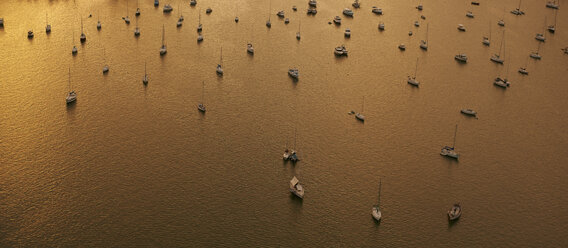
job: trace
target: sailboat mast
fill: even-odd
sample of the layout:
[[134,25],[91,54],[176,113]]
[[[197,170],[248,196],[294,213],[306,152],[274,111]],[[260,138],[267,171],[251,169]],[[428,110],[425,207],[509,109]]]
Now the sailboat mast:
[[220,57],[220,63],[218,63],[222,65],[222,48],[221,46]]
[[46,11],[46,26],[48,23],[48,13]]
[[145,75],[147,75],[146,66],[146,61],[145,64]]
[[295,129],[294,143],[294,148],[292,149],[296,150],[296,127]]
[[165,26],[163,23],[163,31],[162,42],[162,46],[164,46],[165,32]]
[[364,108],[365,98],[363,95],[363,100],[361,113],[365,112],[364,111]]
[[82,16],[81,19],[81,32],[83,35],[83,25]]
[[427,25],[426,38],[426,43],[428,43],[428,36],[429,26],[429,22]]
[[380,206],[380,202],[381,190],[381,181],[380,179],[379,185],[379,189],[378,200],[378,204],[376,204]]
[[417,74],[417,70],[418,62],[419,58],[417,58],[416,62],[415,71],[414,78],[416,78]]
[[270,23],[270,16],[271,4],[271,0],[269,1],[269,5],[268,18],[269,16],[268,20]]
[[456,124],[455,132],[454,137],[453,145],[452,148],[455,148],[456,138],[458,125]]
[[201,100],[203,104],[204,100],[204,81],[202,81],[202,100]]
[[68,86],[69,90],[71,90],[70,83],[70,69],[69,67],[68,80]]
[[488,26],[490,27],[489,32],[489,41],[491,41],[491,21],[489,21],[490,25]]

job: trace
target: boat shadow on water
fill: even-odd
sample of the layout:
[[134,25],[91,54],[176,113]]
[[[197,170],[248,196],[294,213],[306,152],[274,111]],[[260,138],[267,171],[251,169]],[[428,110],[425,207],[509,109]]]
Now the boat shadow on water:
[[459,219],[455,219],[457,220],[449,221],[448,224],[448,230],[449,230],[454,226],[461,220]]

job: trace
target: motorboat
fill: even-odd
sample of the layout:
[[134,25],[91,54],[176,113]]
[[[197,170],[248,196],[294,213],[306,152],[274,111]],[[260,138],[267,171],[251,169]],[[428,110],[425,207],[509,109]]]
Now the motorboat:
[[372,13],[378,14],[379,15],[383,14],[382,9],[379,8],[375,6],[373,6],[372,9]]
[[108,73],[109,69],[109,66],[108,65],[104,65],[102,70],[103,74],[104,74]]
[[353,17],[353,11],[350,9],[349,8],[345,8],[343,11],[343,14],[350,17]]
[[294,5],[293,4],[292,9],[293,11],[297,11],[297,7]]
[[352,2],[352,6],[355,8],[360,8],[360,4],[358,0],[355,0],[353,4]]
[[476,117],[477,113],[477,112],[471,109],[462,109],[460,112],[463,114]]
[[542,58],[541,56],[538,52],[534,52],[530,54],[530,56],[531,58],[540,60]]
[[494,81],[494,85],[495,85],[502,88],[506,88],[510,86],[510,84],[508,80],[506,79],[502,79],[499,77],[497,77]]
[[455,60],[459,61],[460,62],[467,63],[468,58],[466,54],[457,54],[459,55],[455,55]]
[[480,4],[480,3],[476,1],[473,1],[472,0],[471,5],[475,5],[479,6]]
[[458,29],[460,31],[461,31],[465,32],[466,30],[463,24],[458,24],[457,30]]
[[399,45],[398,48],[403,51],[406,49],[405,43],[404,45],[403,43]]
[[195,6],[197,3],[197,1],[195,0],[190,0],[190,4],[191,6]]
[[211,8],[207,8],[206,10],[206,14],[210,14],[212,11],[212,9]]
[[27,36],[30,40],[31,39],[34,37],[34,34],[32,30],[29,30],[27,34]]
[[289,18],[285,18],[284,22],[285,24],[289,24],[290,21]]
[[284,10],[281,10],[277,12],[277,16],[281,18],[284,18],[285,14]]
[[283,160],[288,160],[290,156],[290,151],[289,149],[285,149],[283,156]]
[[247,46],[247,52],[251,54],[254,54],[254,48],[252,44],[250,43],[248,43]]
[[0,27],[4,27],[4,18],[0,18]]
[[558,9],[559,7],[559,5],[554,1],[555,2],[551,1],[547,1],[546,6],[547,8]]
[[203,41],[203,37],[200,33],[197,38],[197,42],[202,42]]
[[449,221],[453,221],[459,219],[461,215],[462,212],[461,207],[459,203],[455,203],[452,208],[448,211],[448,215]]
[[166,4],[165,6],[164,4],[163,11],[164,13],[168,13],[172,11],[173,11],[173,9],[170,4]]
[[292,68],[288,70],[288,75],[293,78],[296,79],[300,78],[299,77],[299,70],[296,68]]
[[337,56],[347,56],[348,54],[348,52],[344,45],[342,45],[340,46],[335,48],[334,50],[334,54]]
[[466,16],[470,18],[474,18],[474,16],[472,12],[471,11],[467,11]]
[[333,19],[333,22],[338,25],[340,25],[342,20],[341,17],[337,16]]
[[351,32],[350,28],[346,28],[344,34],[345,37],[350,38],[351,34]]
[[307,14],[310,15],[310,14],[313,15],[317,14],[317,9],[313,8],[308,8],[307,10]]
[[379,22],[378,28],[381,32],[382,31],[385,29],[385,24],[381,22],[380,24]]
[[415,8],[418,9],[420,11],[424,10],[423,9],[423,5],[421,4],[420,4]]
[[420,25],[419,21],[415,21],[414,24],[414,26],[419,27]]
[[503,21],[502,19],[498,21],[498,25],[501,26],[505,26],[505,24],[504,19]]
[[290,182],[290,187],[289,189],[291,193],[302,199],[303,199],[305,193],[302,185],[300,184],[298,179],[294,176]]
[[155,0],[154,3],[155,8],[156,7],[159,6],[159,0]]
[[490,46],[490,41],[488,37],[483,37],[482,45],[483,44],[487,46]]
[[317,1],[315,0],[309,0],[308,5],[312,7],[317,7]]

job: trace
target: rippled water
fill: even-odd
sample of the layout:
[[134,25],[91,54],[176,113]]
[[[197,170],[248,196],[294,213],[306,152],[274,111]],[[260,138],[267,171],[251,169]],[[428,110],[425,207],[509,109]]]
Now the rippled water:
[[[562,1],[557,18],[557,30],[538,48],[543,60],[528,59],[528,54],[539,46],[533,35],[554,22],[554,10],[545,8],[545,1],[522,1],[523,17],[508,13],[519,5],[517,1],[481,1],[481,6],[472,6],[469,1],[423,1],[424,11],[415,10],[418,1],[363,1],[351,19],[341,15],[342,9],[351,6],[351,0],[319,0],[317,16],[306,16],[307,1],[257,0],[219,1],[201,0],[192,8],[188,1],[170,0],[174,12],[163,15],[163,0],[156,9],[150,0],[139,1],[140,17],[133,16],[138,2],[129,0],[130,26],[121,19],[127,12],[126,1],[0,1],[0,17],[6,21],[0,35],[0,247],[69,246],[164,246],[253,246],[346,247],[406,246],[465,247],[566,247],[568,189],[568,142],[566,105],[568,56],[559,49],[568,46],[568,18]],[[459,162],[439,156],[440,147],[452,144],[455,124],[459,124],[455,148],[461,155]],[[505,65],[493,64],[488,58],[499,50],[503,29],[496,23],[505,16]],[[288,191],[288,182],[295,174],[307,189],[304,201],[298,201]],[[382,182],[382,222],[378,225],[371,217],[371,206],[376,203],[379,178]],[[295,166],[280,159],[285,147],[295,143],[301,159]],[[461,202],[464,212],[460,220],[450,225],[445,214],[454,202]],[[69,68],[72,88],[79,94],[75,105],[65,105]],[[491,84],[496,76],[507,76],[513,84],[506,91]],[[406,76],[414,74],[417,57],[419,89],[406,84]],[[196,108],[203,84],[207,114],[200,114]],[[332,50],[345,43],[350,56],[337,59]],[[474,108],[479,114],[478,120],[459,114],[461,108]],[[357,121],[348,112],[361,110],[364,101],[365,124]],[[300,80],[294,83],[286,72],[292,66],[300,69]],[[159,57],[163,25],[169,54]],[[429,50],[423,52],[418,46],[428,27]],[[452,56],[465,52],[469,58],[468,64],[457,64]],[[199,11],[205,41],[196,43]],[[214,70],[222,54],[225,75],[219,78]],[[145,62],[151,80],[146,87],[141,83]],[[341,27],[327,24],[336,14],[344,18]],[[182,28],[175,28],[180,6],[185,18]],[[287,24],[276,16],[277,10],[284,10],[291,23]],[[88,42],[79,44],[82,19]],[[491,47],[482,46],[481,40],[491,32]],[[370,13],[373,5],[383,8],[382,17]],[[246,54],[246,43],[254,43],[255,55]],[[44,34],[46,12],[53,32]],[[516,70],[526,65],[530,74],[522,77]],[[136,22],[142,31],[139,39],[133,35]],[[72,57],[73,37],[80,52]],[[343,30],[351,27],[351,39],[344,38]],[[109,74],[101,74],[105,61],[110,67]],[[378,32],[377,23],[384,22],[387,30]],[[32,40],[25,38],[30,28],[36,33]],[[301,41],[294,38],[301,21]],[[455,29],[459,23],[466,25],[466,33]],[[270,10],[271,30],[264,26]],[[402,42],[408,47],[403,53],[396,48]],[[464,15],[469,9],[476,15],[472,20]],[[210,15],[204,14],[207,7],[214,9]],[[103,29],[95,29],[99,18]],[[412,26],[417,19],[421,27]]]

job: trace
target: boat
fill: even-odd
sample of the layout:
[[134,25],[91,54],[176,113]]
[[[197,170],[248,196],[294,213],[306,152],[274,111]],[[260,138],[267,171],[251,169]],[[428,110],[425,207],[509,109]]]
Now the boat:
[[470,18],[474,18],[474,14],[470,11],[467,11],[466,16]]
[[377,15],[381,15],[383,14],[382,9],[375,6],[373,6],[372,9],[372,13],[379,14]]
[[501,26],[505,26],[505,23],[503,19],[502,19],[498,21],[498,25]]
[[247,52],[251,54],[254,54],[254,49],[252,44],[250,43],[248,43],[247,46]]
[[347,56],[348,54],[348,52],[344,45],[342,45],[340,46],[335,48],[334,50],[334,54],[337,56]]
[[407,83],[413,86],[418,87],[419,87],[420,84],[419,81],[416,80],[417,74],[417,70],[419,58],[417,58],[416,63],[415,72],[413,77],[408,76],[407,81]]
[[420,11],[424,10],[423,9],[423,5],[421,4],[420,4],[415,8],[418,9]]
[[455,203],[452,208],[448,211],[448,215],[449,221],[453,221],[459,219],[461,215],[462,212],[461,207],[459,203]]
[[83,31],[83,23],[81,18],[81,29],[80,42],[83,43],[86,41],[86,36]]
[[458,159],[459,158],[459,154],[456,152],[455,151],[455,144],[457,132],[457,123],[456,125],[453,145],[452,147],[446,146],[445,146],[441,149],[441,153],[439,153],[443,156],[446,156],[451,158]]
[[497,77],[494,81],[494,85],[502,88],[506,88],[510,86],[510,83],[505,79],[503,79],[499,77]]
[[75,102],[77,99],[77,95],[75,91],[73,90],[71,90],[70,79],[70,69],[69,67],[68,83],[69,91],[66,97],[66,103],[69,104]]
[[51,31],[51,24],[48,24],[48,15],[46,12],[46,33],[50,33]]
[[467,63],[468,58],[466,54],[457,54],[459,55],[455,55],[455,60],[459,61],[460,62]]
[[165,25],[163,25],[163,31],[162,40],[162,44],[159,51],[160,53],[160,55],[165,55],[167,52],[167,48],[165,42]]
[[425,40],[421,40],[420,43],[420,48],[424,50],[428,50],[428,36],[429,24],[427,24],[426,36]]
[[504,59],[500,56],[503,46],[505,38],[505,31],[503,31],[503,37],[500,44],[499,53],[495,54],[491,56],[490,60],[497,63],[502,64],[504,63]]
[[350,28],[346,28],[344,34],[345,37],[350,38],[351,34],[351,32]]
[[4,27],[4,18],[0,18],[0,27]]
[[313,7],[317,7],[317,1],[315,0],[309,0],[308,3],[309,6]]
[[266,26],[269,28],[271,28],[270,14],[271,8],[271,1],[269,1],[269,6],[268,19],[266,23]]
[[475,5],[479,6],[480,4],[480,3],[476,1],[473,1],[472,0],[471,5]]
[[139,19],[136,19],[136,26],[134,30],[134,34],[137,38],[140,34],[140,31],[137,20]]
[[557,20],[557,12],[559,11],[555,10],[555,18],[554,23],[553,25],[549,25],[548,27],[548,31],[551,33],[555,33],[555,29]]
[[279,11],[277,12],[277,16],[281,18],[284,18],[285,14],[284,10]]
[[98,20],[97,21],[97,27],[96,25],[98,31],[99,30],[102,28],[102,25],[100,21],[100,12],[97,16]]
[[[543,42],[545,42],[546,38],[545,39],[544,33],[545,33],[543,29],[543,32],[541,33],[537,33],[535,37],[536,40]],[[545,30],[546,28],[546,18],[545,16],[544,28]]]
[[313,8],[308,8],[307,10],[307,14],[310,15],[310,14],[313,15],[317,14],[317,9]]
[[27,34],[27,36],[30,40],[31,39],[34,37],[34,34],[32,30],[29,30]]
[[517,15],[524,15],[525,13],[520,9],[522,0],[519,0],[519,4],[517,8],[511,11],[512,14]]
[[223,75],[222,62],[222,46],[221,48],[220,57],[220,61],[216,68],[216,73],[221,76]]
[[303,199],[304,195],[304,190],[302,185],[300,184],[298,179],[294,176],[290,182],[290,192],[302,199]]
[[364,110],[364,98],[363,96],[363,100],[361,112],[359,112],[355,114],[355,118],[360,121],[363,122],[365,121],[365,117],[362,113]]
[[526,66],[524,67],[520,67],[518,71],[520,73],[524,75],[528,75],[528,71],[526,67]]
[[351,9],[347,8],[346,7],[343,11],[343,14],[349,17],[353,17],[353,11]]
[[206,106],[204,104],[204,81],[202,81],[202,95],[201,100],[198,104],[197,107],[200,112],[205,113],[206,111]]
[[290,21],[289,18],[285,18],[284,22],[285,24],[289,24]]
[[163,11],[164,13],[168,13],[172,11],[173,11],[173,9],[170,4],[166,4],[165,6],[164,4]]
[[190,0],[190,4],[191,6],[195,6],[197,3],[197,1],[195,0]]
[[463,24],[458,24],[457,30],[458,29],[460,31],[461,31],[465,32],[466,30]]
[[557,1],[547,1],[546,6],[547,8],[558,9],[559,7],[559,5],[555,2]]
[[139,1],[137,0],[137,8],[135,14],[135,16],[140,16],[141,12],[140,13],[140,8],[138,7],[139,5]]
[[539,55],[540,46],[540,42],[539,42],[537,47],[537,51],[535,52],[533,52],[529,55],[530,57],[531,58],[540,60],[542,58],[540,54]]
[[489,37],[485,37],[484,35],[483,39],[482,44],[486,46],[490,46],[491,34],[491,22],[489,22]]
[[210,7],[206,9],[206,14],[208,14],[212,13],[212,9]]
[[198,23],[197,32],[201,32],[202,30],[202,24],[200,22],[200,14],[199,12]]
[[463,114],[476,117],[477,113],[477,112],[471,109],[462,109],[460,112]]
[[106,55],[104,47],[103,49],[103,55],[104,65],[102,70],[103,74],[104,74],[108,73],[109,69],[109,67],[106,62]]
[[337,16],[333,19],[333,22],[338,25],[340,25],[342,20],[341,17]]
[[352,2],[352,6],[355,8],[360,8],[360,4],[358,0],[355,0],[353,4]]
[[294,144],[293,149],[288,149],[286,144],[286,148],[282,159],[286,161],[289,160],[294,163],[298,161],[299,161],[299,159],[296,150],[296,130],[295,128],[294,135]]
[[380,221],[382,216],[382,214],[380,210],[380,201],[381,185],[381,181],[380,179],[379,186],[378,201],[376,205],[373,206],[372,210],[372,214],[373,218],[377,221]]
[[128,23],[129,25],[130,21],[128,14],[128,1],[126,1],[126,15],[127,16],[123,17],[123,19],[127,25]]
[[420,25],[419,21],[415,21],[414,24],[414,26],[419,27]]
[[400,51],[401,49],[403,52],[406,48],[405,44],[401,43],[398,47]]
[[203,41],[203,36],[200,34],[198,34],[197,41],[198,43]]
[[385,27],[385,24],[382,22],[380,22],[378,26],[378,28],[380,31],[384,31]]
[[157,7],[159,6],[159,0],[155,0],[154,2],[154,6]]
[[146,69],[146,61],[145,63],[145,72],[144,76],[142,80],[143,84],[146,85],[148,84],[149,79]]
[[288,75],[294,79],[296,79],[296,81],[299,77],[299,70],[296,68],[292,68],[288,70]]

